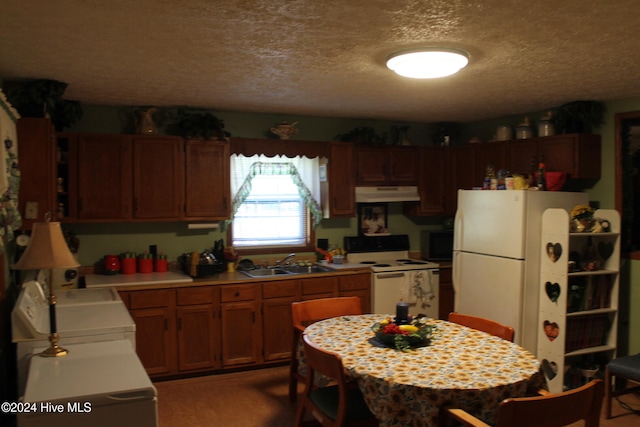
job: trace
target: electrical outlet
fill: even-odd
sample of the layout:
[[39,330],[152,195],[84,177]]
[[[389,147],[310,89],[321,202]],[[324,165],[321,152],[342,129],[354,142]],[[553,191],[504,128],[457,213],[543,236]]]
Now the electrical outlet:
[[25,219],[37,219],[38,215],[38,202],[32,201],[27,201],[25,204]]

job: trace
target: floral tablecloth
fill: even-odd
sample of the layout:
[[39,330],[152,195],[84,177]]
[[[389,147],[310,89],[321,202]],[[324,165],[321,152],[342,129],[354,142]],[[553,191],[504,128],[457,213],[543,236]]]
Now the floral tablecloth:
[[356,379],[368,405],[383,427],[402,426],[437,426],[439,410],[445,405],[464,409],[488,423],[493,425],[498,404],[506,398],[522,396],[544,387],[544,378],[540,370],[540,364],[534,355],[517,345],[485,333],[452,323],[430,319],[435,328],[434,336],[429,346],[415,349],[409,352],[402,352],[386,347],[377,340],[371,330],[371,326],[386,316],[370,315],[338,317],[317,322],[307,327],[305,333],[316,345],[341,355],[345,369],[350,376]]

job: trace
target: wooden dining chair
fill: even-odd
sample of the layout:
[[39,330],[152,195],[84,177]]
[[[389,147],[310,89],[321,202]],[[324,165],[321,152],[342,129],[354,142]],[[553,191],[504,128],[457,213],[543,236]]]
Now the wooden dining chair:
[[455,312],[451,312],[448,317],[448,321],[482,331],[501,338],[513,343],[515,332],[513,328],[492,320],[480,317],[463,314]]
[[361,303],[359,297],[354,296],[352,297],[337,297],[317,299],[292,303],[291,307],[292,313],[293,334],[292,347],[292,357],[290,367],[289,398],[291,402],[295,402],[297,398],[297,382],[305,380],[305,376],[299,372],[299,361],[297,357],[297,352],[301,335],[304,330],[308,325],[317,321],[339,316],[356,315],[362,314]]
[[[348,379],[342,364],[342,359],[339,354],[321,349],[313,344],[305,333],[302,337],[307,367],[307,374],[305,382],[305,389],[298,405],[295,426],[301,427],[307,411],[323,426],[328,427],[357,426],[377,426],[378,422],[367,406],[362,395],[355,382]],[[314,382],[315,374],[320,374],[332,380],[331,385],[324,387],[315,387]]]
[[[600,415],[604,393],[604,384],[602,380],[598,379],[592,381],[581,387],[561,393],[554,394],[546,393],[542,396],[515,398],[506,399],[500,403],[497,413],[495,427],[560,427],[584,420],[584,427],[599,427]],[[489,425],[480,420],[461,409],[446,408],[441,411],[442,418],[440,424],[445,425],[450,420],[455,420],[465,426],[480,427],[489,427]]]
[[[612,398],[617,396],[640,391],[640,353],[638,354],[616,358],[609,362],[605,369],[605,419],[611,418],[611,408]],[[628,380],[638,384],[616,390],[613,387],[613,377],[623,380]]]

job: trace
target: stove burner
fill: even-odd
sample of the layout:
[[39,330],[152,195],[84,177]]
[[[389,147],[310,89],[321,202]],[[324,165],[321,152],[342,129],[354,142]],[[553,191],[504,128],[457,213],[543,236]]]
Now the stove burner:
[[364,261],[360,262],[360,264],[376,264],[376,262],[374,261]]
[[427,264],[427,262],[417,261],[412,261],[410,260],[406,262],[403,262],[404,265],[422,265]]
[[389,267],[392,265],[388,264],[375,264],[374,267]]

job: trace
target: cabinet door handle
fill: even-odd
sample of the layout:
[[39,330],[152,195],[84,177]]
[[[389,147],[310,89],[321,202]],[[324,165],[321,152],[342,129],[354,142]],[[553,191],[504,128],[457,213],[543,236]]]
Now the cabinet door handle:
[[234,296],[237,297],[241,296],[240,295],[240,292],[238,291],[236,292],[235,292]]
[[182,318],[178,318],[177,320],[178,322],[177,321],[178,330],[182,330]]

